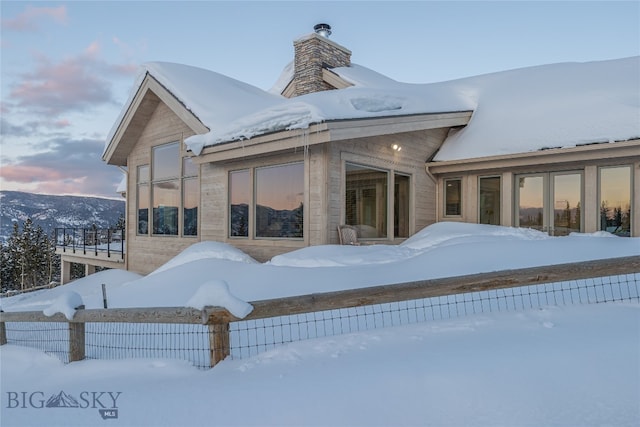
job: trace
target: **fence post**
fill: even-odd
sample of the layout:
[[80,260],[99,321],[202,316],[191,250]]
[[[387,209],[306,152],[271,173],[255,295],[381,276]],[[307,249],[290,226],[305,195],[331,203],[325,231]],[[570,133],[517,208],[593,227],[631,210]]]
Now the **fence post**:
[[[85,359],[85,322],[77,322],[69,321],[69,362],[79,361]],[[77,308],[79,310],[86,308],[82,305]]]
[[208,322],[209,334],[210,358],[210,367],[214,367],[217,363],[221,361],[230,354],[229,322],[213,321]]
[[[5,322],[0,322],[0,346],[3,345],[7,344],[6,327],[6,326]],[[0,312],[3,312],[1,309]]]

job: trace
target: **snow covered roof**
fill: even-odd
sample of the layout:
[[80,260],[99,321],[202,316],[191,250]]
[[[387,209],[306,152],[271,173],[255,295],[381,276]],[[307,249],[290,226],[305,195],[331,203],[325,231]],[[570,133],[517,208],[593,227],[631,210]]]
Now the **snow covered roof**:
[[[274,93],[286,82],[291,67],[285,68],[282,76],[271,91],[266,91],[211,71],[179,64],[157,62],[145,64],[131,99],[148,73],[171,93],[209,129],[208,133],[191,136],[185,142],[195,154],[199,154],[204,147],[278,131],[307,128],[312,124],[335,120],[474,110],[472,119],[466,127],[447,138],[434,160],[438,161],[527,152],[554,147],[570,147],[588,143],[621,141],[640,137],[640,56],[614,60],[580,63],[565,63],[525,68],[437,83],[411,84],[398,82],[365,67],[354,65],[331,70],[354,85],[348,88],[313,93],[289,99]],[[107,141],[108,145],[122,119],[118,119]],[[132,100],[123,109],[123,117]]]

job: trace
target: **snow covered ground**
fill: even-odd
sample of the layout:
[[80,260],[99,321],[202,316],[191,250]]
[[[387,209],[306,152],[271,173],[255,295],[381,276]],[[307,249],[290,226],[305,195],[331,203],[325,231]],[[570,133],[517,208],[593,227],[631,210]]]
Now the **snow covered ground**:
[[[66,365],[42,352],[10,344],[0,347],[1,425],[168,425],[289,425],[576,426],[637,426],[640,419],[640,305],[635,299],[629,302],[539,308],[516,312],[488,313],[289,343],[248,358],[224,360],[212,370],[200,371],[187,362],[163,359],[87,360]],[[230,246],[212,242],[198,243],[147,277],[120,271],[106,271],[58,288],[2,299],[2,310],[64,310],[79,297],[88,308],[102,306],[101,282],[107,284],[110,307],[198,305],[228,299],[232,305],[261,299],[514,268],[640,254],[640,239],[611,237],[604,233],[552,237],[530,230],[468,224],[442,223],[430,226],[401,245],[353,247],[329,246],[305,248],[260,264]],[[46,407],[50,397],[54,401],[77,407]]]

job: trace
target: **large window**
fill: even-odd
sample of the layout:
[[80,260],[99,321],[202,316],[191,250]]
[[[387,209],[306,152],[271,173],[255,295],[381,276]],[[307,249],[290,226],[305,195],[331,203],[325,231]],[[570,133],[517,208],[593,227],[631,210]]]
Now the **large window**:
[[[357,227],[359,238],[401,238],[408,237],[410,233],[410,176],[396,172],[350,163],[345,163],[345,224]],[[391,216],[389,212],[389,201],[393,201]],[[392,177],[393,184],[389,185]],[[391,232],[388,227],[392,227]]]
[[573,232],[579,232],[583,229],[582,210],[583,179],[581,171],[570,171],[566,172],[560,172],[520,175],[516,176],[516,226],[533,228],[557,236],[567,235]]
[[149,195],[150,197],[149,188],[149,165],[142,165],[137,167],[137,234],[146,235],[149,231]]
[[[151,165],[143,165],[138,167],[137,174],[137,207],[138,219],[137,234],[146,236],[150,231],[154,235],[174,235],[193,236],[197,235],[198,223],[199,191],[197,167],[189,158],[181,158],[179,141],[153,147]],[[151,219],[148,215],[151,206]]]
[[501,203],[500,194],[501,181],[500,177],[479,177],[479,223],[483,224],[500,225],[500,209]]
[[629,237],[631,234],[631,195],[631,167],[627,166],[621,166],[619,167],[612,167],[600,168],[599,185],[600,215],[600,230],[607,231],[616,235]]
[[152,153],[152,196],[153,218],[153,234],[158,235],[178,235],[178,218],[180,202],[180,147],[178,142],[162,145],[153,148]]
[[249,237],[249,211],[251,184],[249,170],[230,171],[229,178],[229,197],[230,201],[229,218],[229,237]]
[[304,163],[295,163],[285,165],[257,168],[255,172],[255,237],[303,238],[303,208],[304,186]]
[[[304,218],[304,163],[292,163],[288,164],[233,171],[229,172],[229,237],[249,237],[251,229],[255,238],[303,238]],[[250,212],[253,212],[253,222],[250,223]]]
[[354,164],[346,163],[346,169],[345,220],[347,225],[357,226],[360,237],[365,238],[382,238],[387,237],[387,200],[388,172]]
[[461,189],[462,185],[461,183],[461,179],[457,179],[446,179],[444,182],[444,197],[445,205],[444,216],[461,216]]

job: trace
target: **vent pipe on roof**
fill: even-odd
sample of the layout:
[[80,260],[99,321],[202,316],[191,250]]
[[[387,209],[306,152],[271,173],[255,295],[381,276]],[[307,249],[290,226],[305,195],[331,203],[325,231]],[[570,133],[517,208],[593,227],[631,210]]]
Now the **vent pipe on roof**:
[[331,26],[328,24],[322,23],[314,25],[314,29],[315,33],[321,36],[328,38],[331,34]]

